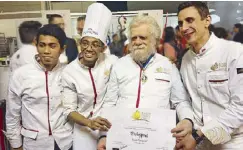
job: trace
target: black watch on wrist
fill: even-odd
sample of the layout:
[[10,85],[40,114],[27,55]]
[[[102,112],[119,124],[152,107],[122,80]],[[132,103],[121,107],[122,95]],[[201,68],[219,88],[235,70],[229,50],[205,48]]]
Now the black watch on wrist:
[[196,144],[199,144],[203,139],[203,137],[201,137],[197,134],[197,130],[193,129],[192,131],[192,135],[196,142]]
[[99,137],[97,141],[99,142],[102,138],[106,138],[108,136],[105,135],[103,135]]
[[192,120],[189,118],[184,118],[184,120],[186,120],[190,121],[192,125],[192,130],[194,128],[194,124]]

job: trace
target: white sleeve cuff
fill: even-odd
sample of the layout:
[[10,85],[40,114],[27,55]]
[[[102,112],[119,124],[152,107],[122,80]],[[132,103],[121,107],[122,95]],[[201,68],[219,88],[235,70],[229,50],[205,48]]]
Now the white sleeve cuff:
[[201,130],[204,135],[213,145],[222,144],[223,144],[229,141],[230,139],[231,141],[231,137],[229,133],[227,133],[227,132],[218,121],[214,120],[213,120],[209,122],[201,128]]
[[15,140],[9,140],[10,144],[12,148],[18,148],[22,146],[22,139],[17,139]]
[[10,144],[12,148],[18,148],[22,146],[22,139],[21,135],[16,136],[11,133],[10,133],[3,131],[3,132],[9,141]]
[[99,133],[99,137],[104,136],[108,135],[107,134],[107,132],[105,131],[100,131]]

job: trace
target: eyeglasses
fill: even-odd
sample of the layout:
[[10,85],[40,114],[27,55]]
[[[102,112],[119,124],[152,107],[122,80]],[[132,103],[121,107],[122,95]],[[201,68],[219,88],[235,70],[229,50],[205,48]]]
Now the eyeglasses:
[[96,41],[92,42],[91,43],[85,40],[82,40],[80,43],[81,47],[85,49],[87,49],[90,45],[92,49],[97,49],[103,46],[100,42]]

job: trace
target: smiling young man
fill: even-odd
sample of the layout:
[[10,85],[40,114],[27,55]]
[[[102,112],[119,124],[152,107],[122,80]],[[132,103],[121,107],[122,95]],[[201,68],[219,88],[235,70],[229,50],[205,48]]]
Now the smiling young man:
[[86,18],[81,40],[80,39],[81,51],[80,56],[65,68],[62,75],[63,87],[63,104],[66,109],[64,114],[66,118],[75,122],[74,128],[74,132],[73,145],[74,150],[95,150],[97,145],[97,139],[99,134],[99,130],[105,131],[110,127],[110,123],[106,119],[99,117],[100,108],[103,103],[103,97],[105,93],[108,80],[109,80],[110,70],[113,64],[117,59],[117,57],[110,55],[106,55],[104,52],[106,48],[105,43],[111,19],[112,15],[111,11],[101,3],[94,3],[88,7]]
[[190,116],[193,114],[194,129],[190,128],[191,122],[180,122],[175,129],[171,130],[178,139],[177,148],[181,148],[187,150],[197,149],[210,150],[228,150],[233,149],[238,150],[242,149],[243,145],[243,81],[243,47],[241,44],[217,38],[213,33],[210,33],[208,28],[211,22],[211,19],[207,5],[203,2],[184,2],[178,6],[178,23],[183,36],[186,38],[188,44],[191,46],[189,51],[185,55],[182,62],[181,71],[183,82],[191,97],[191,101],[188,101],[189,107],[183,107],[184,111],[191,112],[186,115]]
[[6,113],[6,124],[7,130],[6,135],[13,149],[20,150],[67,150],[71,149],[72,143],[72,125],[66,122],[62,114],[64,110],[61,106],[61,71],[63,70],[63,66],[59,62],[59,55],[63,52],[66,36],[63,30],[56,25],[45,25],[38,31],[37,38],[37,48],[38,54],[34,57],[34,63],[25,65],[19,68],[14,72],[9,84],[9,89]]

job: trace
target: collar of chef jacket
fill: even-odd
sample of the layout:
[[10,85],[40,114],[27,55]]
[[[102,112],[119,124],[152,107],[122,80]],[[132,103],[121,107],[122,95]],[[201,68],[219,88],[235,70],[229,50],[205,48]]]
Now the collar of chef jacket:
[[211,32],[209,40],[205,43],[207,44],[203,44],[205,45],[200,49],[199,54],[196,54],[193,50],[191,46],[190,50],[191,52],[194,56],[199,57],[203,56],[209,52],[212,47],[214,42],[215,42],[216,37],[213,32],[212,34]]
[[156,54],[151,54],[147,60],[146,59],[145,63],[142,64],[138,62],[137,64],[141,67],[139,68],[145,69],[146,69],[146,68],[150,62],[152,62],[155,55]]
[[[45,67],[41,66],[39,62],[40,60],[39,56],[37,55],[39,54],[35,55],[35,57],[34,62],[36,66],[37,64],[37,66],[40,70],[47,71]],[[58,69],[59,67],[60,69],[60,64],[61,66],[60,61],[58,61],[57,65],[50,71],[54,71]]]

